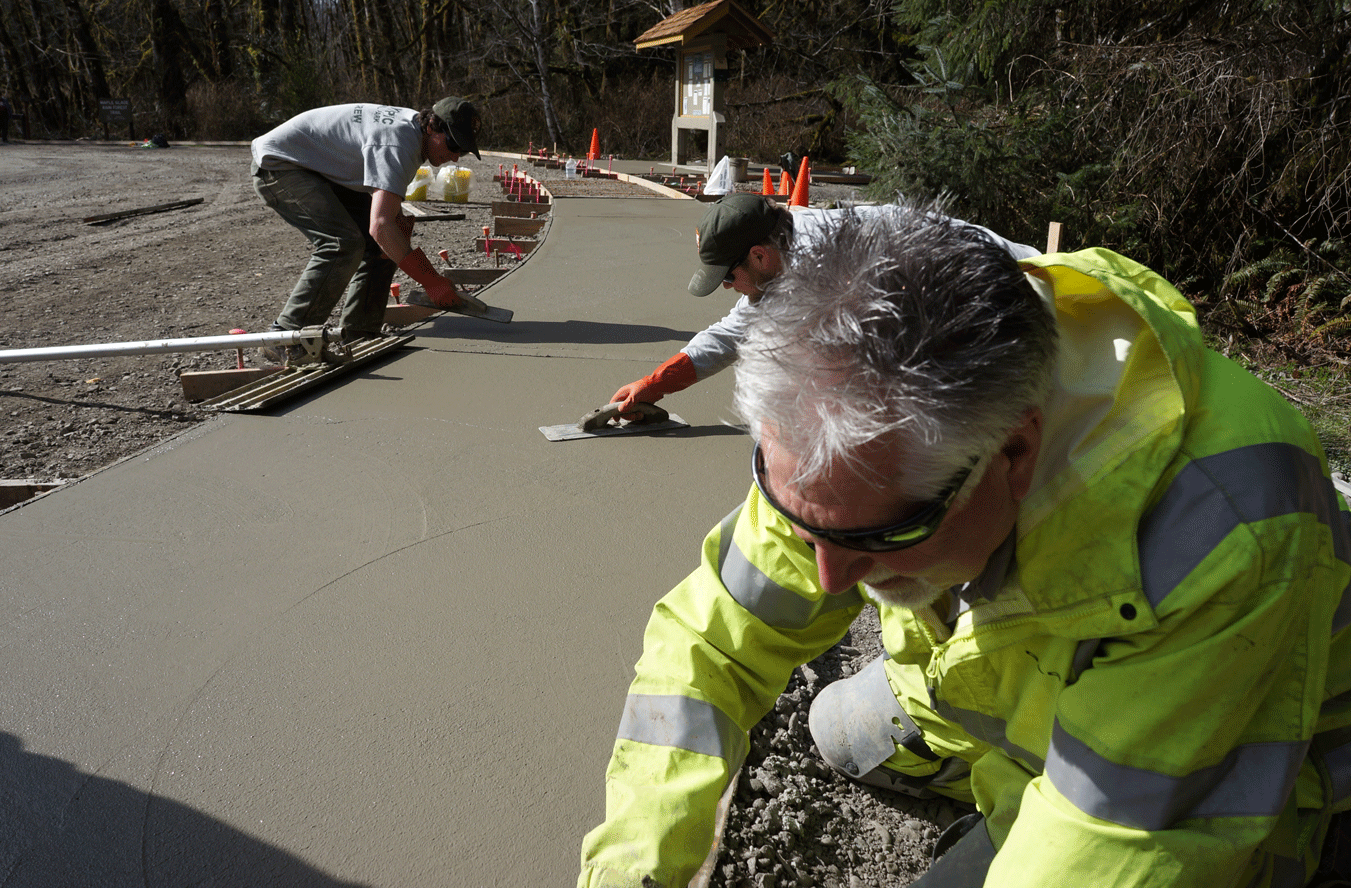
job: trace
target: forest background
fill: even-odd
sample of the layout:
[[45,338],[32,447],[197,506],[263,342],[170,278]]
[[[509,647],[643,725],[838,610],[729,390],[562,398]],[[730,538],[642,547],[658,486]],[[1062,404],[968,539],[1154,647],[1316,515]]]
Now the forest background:
[[[1344,0],[942,0],[744,0],[739,4],[776,34],[773,44],[729,54],[725,152],[772,164],[789,151],[872,173],[871,197],[944,197],[954,213],[1022,242],[1043,243],[1050,220],[1064,224],[1063,248],[1108,246],[1160,271],[1197,305],[1209,343],[1262,375],[1314,419],[1335,462],[1347,466],[1351,401],[1345,382],[1351,351],[1351,56],[1351,4]],[[10,130],[34,139],[101,138],[100,100],[126,99],[133,115],[127,132],[183,140],[248,140],[308,107],[373,100],[422,109],[448,93],[468,96],[482,111],[481,145],[509,152],[544,146],[579,155],[596,129],[605,153],[663,161],[668,158],[676,49],[635,50],[634,38],[684,5],[670,0],[0,0],[0,88],[21,115]]]

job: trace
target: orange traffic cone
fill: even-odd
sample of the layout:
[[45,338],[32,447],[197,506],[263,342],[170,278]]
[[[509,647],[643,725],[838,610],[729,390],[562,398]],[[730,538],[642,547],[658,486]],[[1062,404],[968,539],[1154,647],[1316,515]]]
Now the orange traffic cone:
[[809,172],[809,157],[803,156],[789,202],[789,206],[808,206]]
[[598,133],[598,129],[593,129],[593,134],[591,138],[590,146],[587,157],[588,160],[598,160],[600,152]]
[[777,195],[787,197],[791,195],[793,185],[792,178],[786,169],[781,171]]
[[771,196],[774,194],[774,188],[772,176],[767,166],[763,171],[762,195]]

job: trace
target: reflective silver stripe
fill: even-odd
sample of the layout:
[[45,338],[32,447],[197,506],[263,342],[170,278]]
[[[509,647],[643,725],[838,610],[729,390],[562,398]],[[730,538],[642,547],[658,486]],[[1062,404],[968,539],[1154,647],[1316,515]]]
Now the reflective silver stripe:
[[1294,513],[1312,513],[1332,530],[1337,557],[1351,564],[1351,538],[1336,506],[1336,493],[1315,457],[1292,444],[1266,442],[1193,460],[1177,474],[1163,497],[1142,520],[1138,537],[1144,592],[1155,607],[1238,526]]
[[957,723],[972,736],[1001,749],[1030,768],[1035,774],[1045,770],[1043,759],[1011,741],[1006,736],[1007,722],[994,716],[976,711],[955,707],[942,700],[936,699],[931,689],[931,701],[936,712],[949,721]]
[[767,625],[777,629],[798,630],[805,628],[822,615],[861,604],[861,595],[856,589],[837,595],[825,595],[817,601],[812,601],[780,586],[749,562],[733,541],[734,530],[740,511],[740,507],[724,519],[720,528],[719,572],[723,583],[733,598],[750,613]]
[[1083,812],[1094,817],[1138,829],[1163,830],[1189,818],[1238,817],[1277,817],[1282,811],[1308,748],[1307,742],[1249,744],[1235,748],[1218,764],[1178,777],[1110,762],[1064,730],[1056,721],[1044,771],[1058,791]]
[[732,719],[715,706],[706,702],[678,695],[655,695],[629,694],[618,731],[618,738],[657,746],[674,747],[727,760],[733,771],[744,761],[748,748],[747,738]]
[[1324,754],[1324,761],[1331,778],[1333,793],[1333,802],[1338,805],[1351,797],[1351,742],[1335,748]]

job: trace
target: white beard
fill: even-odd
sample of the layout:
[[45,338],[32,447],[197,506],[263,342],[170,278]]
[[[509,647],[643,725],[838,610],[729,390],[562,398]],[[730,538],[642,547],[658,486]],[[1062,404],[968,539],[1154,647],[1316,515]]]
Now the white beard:
[[929,605],[940,597],[945,590],[925,580],[916,578],[907,578],[903,584],[884,589],[874,587],[869,583],[879,583],[895,579],[898,576],[882,566],[876,566],[861,582],[861,587],[866,598],[875,605],[897,606],[916,609]]

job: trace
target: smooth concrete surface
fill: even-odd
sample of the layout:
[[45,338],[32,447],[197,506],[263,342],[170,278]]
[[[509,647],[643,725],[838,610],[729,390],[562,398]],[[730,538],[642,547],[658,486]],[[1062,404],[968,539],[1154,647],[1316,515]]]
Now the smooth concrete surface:
[[745,496],[750,441],[729,427],[731,372],[663,401],[693,427],[660,435],[548,443],[537,427],[573,421],[652,368],[732,306],[730,292],[695,300],[683,289],[693,269],[693,227],[704,207],[694,201],[563,199],[542,247],[482,296],[516,312],[509,326],[444,314],[418,328],[414,347],[332,389],[268,415],[229,415],[0,517],[0,599],[4,604],[0,661],[0,884],[7,886],[503,886],[572,884],[582,835],[603,817],[603,774],[651,603],[696,566],[702,535]]

